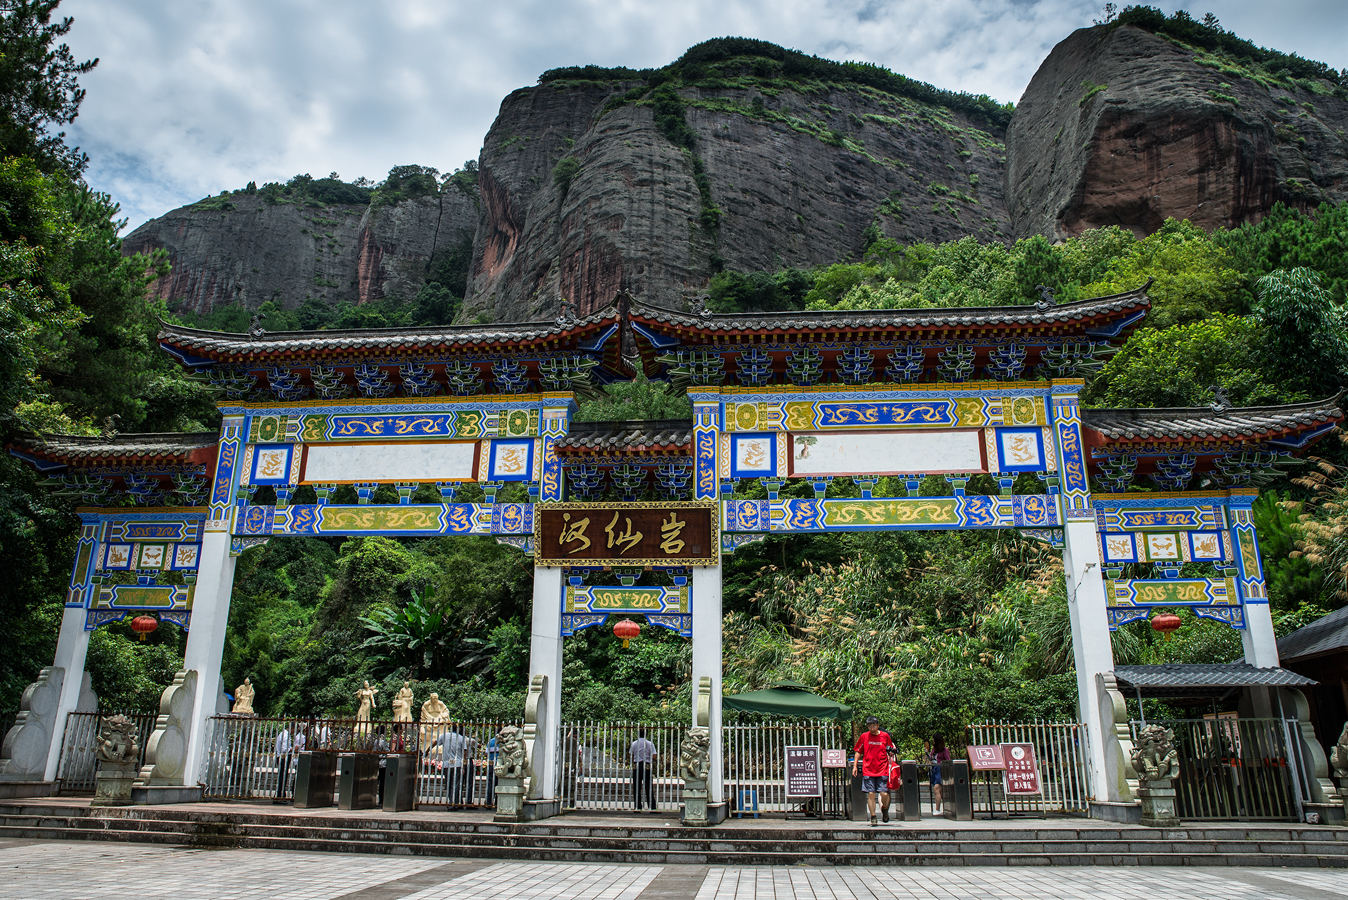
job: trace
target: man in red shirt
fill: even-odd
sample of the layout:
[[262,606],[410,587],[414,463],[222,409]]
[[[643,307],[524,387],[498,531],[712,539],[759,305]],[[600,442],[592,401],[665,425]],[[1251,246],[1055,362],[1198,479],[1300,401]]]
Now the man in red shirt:
[[862,789],[866,794],[870,825],[877,826],[877,793],[885,823],[889,821],[888,794],[889,754],[896,751],[890,735],[880,729],[878,717],[870,716],[866,719],[867,730],[858,737],[853,752],[852,774],[856,778],[859,769],[862,779]]

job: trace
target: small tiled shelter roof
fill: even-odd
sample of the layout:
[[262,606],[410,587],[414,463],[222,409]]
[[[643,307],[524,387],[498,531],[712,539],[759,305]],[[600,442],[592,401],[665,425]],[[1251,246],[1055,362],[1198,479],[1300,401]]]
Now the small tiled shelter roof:
[[1343,394],[1329,398],[1297,404],[1230,408],[1095,409],[1082,411],[1082,423],[1092,434],[1086,434],[1087,443],[1091,445],[1141,443],[1237,440],[1244,442],[1267,442],[1300,448],[1344,419],[1340,405]]
[[684,312],[648,304],[633,304],[630,314],[635,324],[687,340],[712,340],[718,337],[788,334],[818,338],[905,333],[914,337],[951,336],[981,332],[1001,333],[1021,331],[1040,334],[1083,333],[1112,337],[1119,336],[1127,327],[1138,323],[1151,305],[1144,287],[1118,294],[1067,303],[988,307],[761,312],[724,314]]
[[597,454],[601,455],[624,454],[687,454],[691,452],[692,426],[688,419],[661,420],[607,421],[584,423],[572,423],[567,435],[558,440],[556,448],[559,455]]
[[196,433],[129,433],[112,436],[30,435],[19,438],[9,447],[12,453],[26,459],[42,472],[52,472],[64,469],[103,466],[147,467],[199,464],[212,462],[219,437],[217,432]]
[[1218,696],[1234,689],[1249,687],[1304,687],[1316,685],[1314,680],[1280,667],[1257,667],[1244,662],[1222,664],[1176,664],[1116,666],[1114,674],[1121,687],[1129,691],[1136,690],[1149,697],[1203,697]]
[[1299,662],[1337,652],[1348,651],[1348,607],[1343,607],[1324,616],[1288,635],[1278,641],[1279,658],[1286,662]]

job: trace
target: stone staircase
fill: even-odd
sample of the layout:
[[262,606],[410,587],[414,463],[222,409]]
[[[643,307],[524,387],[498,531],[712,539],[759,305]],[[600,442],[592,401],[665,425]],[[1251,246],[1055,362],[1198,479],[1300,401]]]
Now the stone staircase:
[[878,828],[787,822],[745,822],[709,829],[621,820],[602,823],[565,817],[521,826],[429,816],[346,813],[263,812],[246,806],[236,811],[186,806],[92,808],[80,805],[17,801],[0,804],[0,839],[96,840],[158,843],[213,848],[255,848],[564,861],[718,865],[1054,865],[1291,866],[1348,868],[1348,828],[1273,824],[1227,824],[1158,829],[1065,821],[976,827],[942,822],[929,826]]

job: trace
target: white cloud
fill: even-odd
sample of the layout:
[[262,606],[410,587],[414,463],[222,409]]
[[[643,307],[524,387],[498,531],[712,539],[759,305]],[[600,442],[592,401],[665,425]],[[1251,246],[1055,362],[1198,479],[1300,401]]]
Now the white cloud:
[[[1052,45],[1100,15],[1103,4],[1078,0],[773,0],[507,0],[471,5],[464,0],[404,0],[379,4],[349,0],[66,0],[59,11],[76,19],[68,40],[77,56],[102,58],[99,66],[82,80],[88,92],[80,117],[68,131],[90,156],[89,181],[119,201],[133,225],[206,195],[255,181],[283,180],[299,172],[380,178],[393,165],[415,162],[450,170],[475,157],[502,100],[511,90],[532,84],[544,69],[567,65],[661,67],[701,40],[729,35],[759,38],[821,56],[872,62],[943,88],[988,94],[1001,101],[1015,101]],[[1283,0],[1276,7],[1244,0],[1215,0],[1209,3],[1159,3],[1168,10],[1183,5],[1198,17],[1210,9],[1230,28],[1253,41],[1345,66],[1348,28],[1338,0]]]

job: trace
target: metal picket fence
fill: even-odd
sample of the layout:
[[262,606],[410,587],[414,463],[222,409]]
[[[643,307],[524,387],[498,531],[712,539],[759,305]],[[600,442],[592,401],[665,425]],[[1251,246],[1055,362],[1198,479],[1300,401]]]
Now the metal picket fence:
[[[1222,717],[1195,719],[1149,720],[1145,724],[1158,724],[1173,730],[1180,770],[1176,782],[1176,805],[1178,817],[1187,820],[1300,820],[1305,793],[1305,766],[1300,757],[1300,743],[1295,739],[1297,719]],[[1135,720],[1130,723],[1135,741],[1143,723]]]
[[790,746],[815,746],[821,749],[850,749],[850,729],[832,721],[807,719],[789,719],[748,724],[723,725],[725,794],[737,805],[743,797],[743,791],[752,791],[759,812],[788,812],[793,804],[788,804],[785,794],[785,747]]
[[678,775],[679,748],[688,726],[680,724],[585,720],[561,723],[561,751],[558,758],[559,782],[563,809],[591,811],[633,811],[636,807],[636,787],[630,747],[642,731],[655,747],[655,756],[650,769],[650,796],[657,810],[676,811],[681,801],[682,782]]
[[204,796],[209,799],[258,799],[294,796],[294,755],[277,755],[277,738],[283,727],[289,732],[292,748],[297,742],[296,736],[303,731],[305,749],[374,754],[403,753],[415,756],[417,776],[416,791],[419,805],[494,806],[494,738],[503,726],[520,722],[448,722],[435,725],[378,720],[270,718],[225,715],[211,718],[211,735],[204,776]]
[[1011,743],[1030,743],[1034,745],[1040,771],[1042,795],[1029,797],[1006,797],[998,780],[974,782],[976,808],[987,808],[991,805],[1015,813],[1088,813],[1091,794],[1088,762],[1088,735],[1084,724],[1071,721],[1021,721],[990,720],[969,725],[967,742],[972,745]]
[[[70,712],[67,717],[61,747],[57,773],[60,793],[86,793],[95,791],[97,762],[96,739],[104,721],[116,712]],[[122,713],[131,719],[136,728],[138,743],[137,770],[143,765],[148,738],[153,731],[157,716],[152,713]]]

